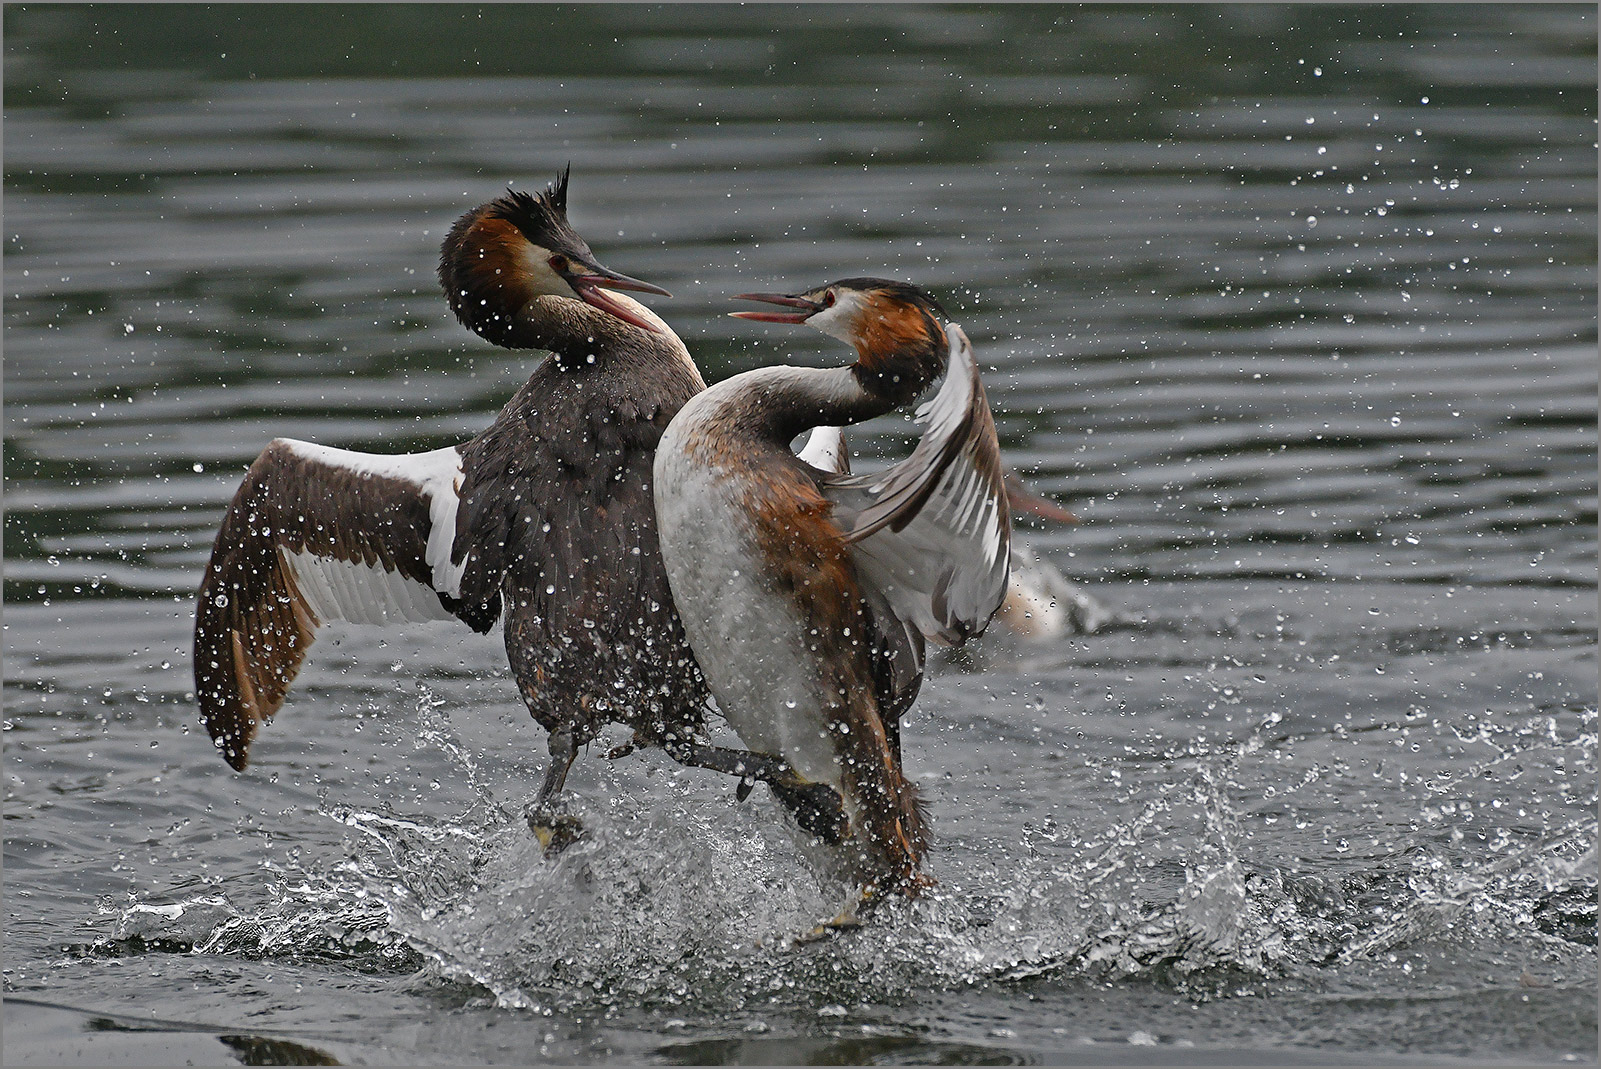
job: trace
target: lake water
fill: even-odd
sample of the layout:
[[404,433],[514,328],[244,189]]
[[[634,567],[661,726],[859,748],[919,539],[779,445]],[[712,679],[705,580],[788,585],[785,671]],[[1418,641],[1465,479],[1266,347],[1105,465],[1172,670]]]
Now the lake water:
[[[80,7],[18,4],[5,8],[5,998],[9,1063],[732,1063],[1433,1064],[1598,1061],[1597,18],[1595,6],[1182,7]],[[454,324],[432,278],[440,237],[458,215],[506,186],[538,187],[572,161],[571,218],[607,264],[675,292],[653,303],[684,337],[709,380],[775,361],[839,362],[829,339],[727,319],[730,295],[885,273],[934,289],[977,343],[1008,461],[1083,521],[1024,536],[1113,615],[1096,633],[1031,644],[993,633],[930,677],[904,733],[909,769],[933,804],[935,894],[842,938],[792,951],[784,942],[834,906],[766,798],[645,752],[607,762],[616,732],[582,756],[569,783],[594,836],[553,863],[542,860],[520,818],[546,759],[494,640],[447,627],[326,634],[244,775],[228,770],[197,725],[188,660],[193,597],[221,512],[248,463],[273,435],[393,452],[448,446],[488,424],[535,357],[493,349]],[[862,467],[904,455],[912,425],[895,416],[853,435]]]

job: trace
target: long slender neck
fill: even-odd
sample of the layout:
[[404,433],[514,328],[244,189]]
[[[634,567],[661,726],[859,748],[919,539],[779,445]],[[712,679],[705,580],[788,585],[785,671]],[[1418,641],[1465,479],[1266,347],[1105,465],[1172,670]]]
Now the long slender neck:
[[649,309],[624,295],[614,293],[612,298],[628,304],[632,313],[658,326],[657,332],[644,330],[581,301],[555,296],[535,296],[519,309],[500,344],[513,348],[545,349],[551,351],[561,368],[575,370],[609,363],[621,356],[652,359],[671,364],[681,363],[695,370],[686,346],[673,330]]
[[868,346],[856,340],[860,359],[849,367],[829,369],[778,367],[762,369],[730,379],[725,416],[737,431],[786,445],[803,431],[818,426],[846,426],[882,415],[919,397],[945,369],[950,351],[942,329],[930,322],[934,329],[893,346]]
[[724,396],[718,421],[737,436],[764,440],[784,447],[803,431],[816,426],[845,426],[889,412],[897,402],[863,387],[856,374],[856,366],[827,369],[781,366],[750,371],[725,381],[714,388]]

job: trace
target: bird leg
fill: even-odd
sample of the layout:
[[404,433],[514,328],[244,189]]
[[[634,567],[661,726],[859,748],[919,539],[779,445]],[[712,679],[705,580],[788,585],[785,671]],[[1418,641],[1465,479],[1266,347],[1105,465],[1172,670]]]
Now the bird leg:
[[775,797],[792,815],[803,830],[830,846],[838,846],[850,836],[850,822],[840,795],[833,789],[824,784],[806,783],[796,786],[770,781],[769,786]]
[[783,758],[669,738],[661,741],[664,752],[681,764],[705,768],[741,778],[736,791],[737,798],[744,801],[756,781],[766,782],[778,800],[795,818],[803,830],[831,845],[838,845],[849,833],[849,821],[838,793],[825,784],[805,781]]
[[843,932],[861,928],[864,924],[864,918],[882,898],[870,884],[854,891],[834,918],[823,921],[809,930],[791,938],[791,947],[797,947],[818,942]]
[[583,826],[576,816],[557,810],[552,803],[562,790],[569,770],[577,755],[577,740],[571,729],[563,729],[551,733],[548,745],[552,761],[535,801],[525,814],[528,825],[540,843],[547,857],[554,856],[579,839],[583,832]]
[[672,737],[661,740],[661,746],[670,757],[682,764],[704,768],[751,780],[761,780],[771,783],[779,781],[801,785],[805,783],[787,762],[782,759],[757,753],[690,742]]

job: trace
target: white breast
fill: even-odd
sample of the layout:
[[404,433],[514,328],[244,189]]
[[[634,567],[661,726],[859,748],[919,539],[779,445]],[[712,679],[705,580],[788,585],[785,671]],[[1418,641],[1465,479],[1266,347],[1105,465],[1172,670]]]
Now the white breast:
[[711,391],[697,396],[677,416],[660,443],[655,462],[655,497],[662,552],[675,602],[694,651],[725,718],[750,750],[784,757],[806,779],[840,788],[840,770],[824,718],[825,698],[816,662],[792,603],[763,582],[763,563],[752,541],[738,473],[709,466],[686,449],[720,401]]

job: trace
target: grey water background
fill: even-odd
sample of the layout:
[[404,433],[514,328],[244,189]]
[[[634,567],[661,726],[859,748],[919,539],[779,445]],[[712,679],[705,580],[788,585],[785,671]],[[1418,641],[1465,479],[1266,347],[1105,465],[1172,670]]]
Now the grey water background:
[[[1597,23],[1593,5],[1254,7],[6,6],[5,35],[5,1045],[11,1064],[721,1062],[1208,1064],[1597,1062]],[[489,348],[452,322],[432,278],[438,241],[454,217],[506,186],[539,186],[571,160],[573,220],[607,264],[673,290],[653,305],[682,333],[709,380],[770,362],[842,360],[827,338],[726,319],[730,294],[886,273],[931,287],[977,342],[1008,461],[1084,521],[1022,536],[1112,614],[1096,633],[1031,644],[993,632],[930,677],[905,733],[909,766],[934,806],[936,894],[848,937],[793,951],[783,941],[833,908],[762,790],[738,804],[727,781],[642,753],[607,762],[617,732],[582,756],[569,783],[594,836],[555,863],[542,860],[519,819],[545,759],[497,644],[447,627],[327,633],[244,775],[228,770],[195,722],[188,656],[192,598],[220,514],[248,462],[273,435],[393,452],[446,446],[485,426],[537,357]],[[863,467],[903,455],[912,425],[890,417],[852,436]]]

